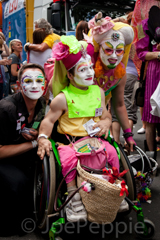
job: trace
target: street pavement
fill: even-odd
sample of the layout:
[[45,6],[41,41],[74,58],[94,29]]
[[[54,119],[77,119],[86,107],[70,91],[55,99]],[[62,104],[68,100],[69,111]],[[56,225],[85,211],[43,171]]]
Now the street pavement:
[[[116,219],[113,224],[108,225],[104,227],[99,225],[88,223],[87,226],[83,226],[82,223],[78,225],[79,224],[71,224],[66,225],[66,229],[63,233],[63,240],[68,240],[75,239],[77,240],[82,239],[103,240],[101,239],[108,240],[112,240],[117,239],[122,240],[127,239],[132,240],[136,240],[138,239],[135,234],[134,231],[137,225],[137,219],[136,214],[133,210],[129,215]],[[160,152],[158,152],[157,160],[159,164],[158,169],[159,174],[155,177],[151,186],[151,203],[143,203],[141,204],[143,211],[144,217],[150,220],[154,223],[155,227],[155,235],[152,240],[160,240],[160,209],[159,205],[160,189]],[[48,234],[43,234],[36,230],[30,233],[23,236],[0,237],[0,240],[42,240],[49,239]],[[139,109],[137,113],[138,117],[138,121],[133,130],[134,135],[134,139],[139,147],[144,150],[144,144],[145,134],[137,134],[137,130],[142,127]],[[120,139],[123,141],[123,138]]]

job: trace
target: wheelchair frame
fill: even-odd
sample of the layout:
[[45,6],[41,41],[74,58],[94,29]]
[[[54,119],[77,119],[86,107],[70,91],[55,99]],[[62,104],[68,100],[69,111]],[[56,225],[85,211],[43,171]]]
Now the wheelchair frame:
[[[48,219],[53,217],[58,218],[55,222],[53,222],[49,232],[49,240],[59,240],[61,239],[57,233],[61,225],[61,224],[65,224],[64,210],[62,209],[59,213],[53,211],[54,202],[55,198],[56,190],[60,182],[60,178],[62,178],[61,171],[61,165],[58,153],[55,142],[51,138],[50,140],[52,145],[53,151],[50,152],[50,157],[45,156],[43,162],[36,162],[36,167],[34,185],[34,202],[35,218],[37,223],[37,227],[41,230],[44,230],[46,227]],[[128,158],[125,153],[122,147],[118,144],[109,136],[107,139],[110,144],[114,146],[117,152],[120,162],[120,172],[126,169],[129,169],[124,178],[128,187],[129,194],[128,198],[125,198],[129,205],[129,210],[125,212],[119,213],[118,214],[128,215],[132,209],[137,213],[137,219],[139,224],[143,223],[142,224],[142,228],[141,233],[136,234],[142,239],[150,239],[153,237],[155,230],[155,226],[150,220],[144,219],[142,209],[134,205],[132,201],[136,199],[136,188],[133,171]],[[64,195],[59,197],[57,201],[58,207],[59,209],[62,204],[62,201],[65,201],[65,194],[66,188],[64,191]]]

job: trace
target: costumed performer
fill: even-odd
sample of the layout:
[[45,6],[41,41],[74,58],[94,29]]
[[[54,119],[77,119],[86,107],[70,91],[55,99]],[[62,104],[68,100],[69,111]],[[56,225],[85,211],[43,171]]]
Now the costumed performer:
[[[84,41],[80,42],[73,36],[62,36],[60,42],[52,50],[52,57],[56,59],[54,68],[53,83],[53,95],[55,96],[50,105],[50,109],[40,127],[40,130],[38,138],[38,154],[42,160],[46,151],[48,157],[52,148],[51,143],[47,138],[50,137],[54,124],[58,119],[58,126],[57,130],[60,136],[58,141],[67,145],[62,145],[58,148],[62,169],[63,177],[73,168],[77,166],[78,159],[75,155],[75,150],[73,150],[69,144],[81,138],[89,135],[83,126],[87,122],[92,119],[93,119],[96,124],[92,127],[94,129],[99,126],[100,130],[97,134],[98,138],[103,135],[107,138],[109,129],[111,125],[111,114],[106,110],[104,91],[96,85],[93,85],[94,74],[93,65],[91,61],[91,57],[94,52],[94,48],[92,44],[88,44]],[[73,222],[78,221],[81,219],[86,220],[87,216],[86,211],[81,201],[79,193],[76,193],[67,206],[66,209],[67,220]],[[93,168],[100,169],[106,166],[106,162],[115,167],[119,170],[119,160],[115,149],[107,141],[103,140],[107,154],[107,160],[105,156],[105,161],[100,158],[95,162],[87,159],[86,165]],[[76,175],[76,171],[69,173],[66,179],[68,195],[69,197],[77,188],[75,179]],[[86,49],[80,44],[86,44]],[[65,135],[68,134],[68,140]]]
[[[124,132],[123,136],[130,147],[130,150],[133,151],[133,147],[136,143],[133,139],[133,134],[130,128],[126,108],[124,102],[124,90],[126,82],[126,68],[131,44],[133,40],[134,34],[132,27],[127,24],[120,22],[114,23],[109,16],[102,19],[102,14],[100,11],[88,24],[90,29],[89,36],[86,37],[86,39],[91,38],[89,39],[93,40],[94,46],[95,75],[94,83],[103,89],[105,93],[106,103],[107,104],[112,95],[112,100],[114,109],[118,120]],[[118,140],[115,138],[116,142]]]

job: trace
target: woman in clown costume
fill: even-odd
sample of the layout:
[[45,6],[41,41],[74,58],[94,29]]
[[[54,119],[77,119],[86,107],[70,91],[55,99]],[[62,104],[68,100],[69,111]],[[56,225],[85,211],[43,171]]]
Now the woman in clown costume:
[[[132,152],[135,142],[132,137],[133,135],[129,126],[128,117],[126,109],[124,102],[124,89],[126,81],[126,65],[127,65],[130,48],[134,37],[134,33],[131,27],[127,24],[120,22],[113,22],[110,17],[102,18],[102,14],[100,11],[88,24],[90,29],[89,36],[90,40],[94,42],[94,60],[95,66],[94,68],[95,72],[95,76],[94,83],[103,89],[105,93],[106,103],[107,104],[112,95],[113,106],[119,122],[124,132],[124,137],[126,141],[129,145]],[[118,140],[115,138],[116,142]],[[88,39],[88,36],[85,37]]]

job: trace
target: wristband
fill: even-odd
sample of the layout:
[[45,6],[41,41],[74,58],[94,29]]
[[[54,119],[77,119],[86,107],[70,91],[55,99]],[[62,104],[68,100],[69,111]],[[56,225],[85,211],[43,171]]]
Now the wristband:
[[33,141],[31,141],[33,148],[36,148],[38,144],[39,143],[35,140]]
[[125,139],[133,136],[135,134],[132,133],[130,128],[126,129],[122,132],[124,132],[123,135]]
[[4,46],[6,43],[6,41],[4,41],[3,44]]
[[159,51],[157,58],[158,61],[160,61],[160,53]]
[[44,134],[39,134],[37,140],[37,141],[41,138],[49,139],[48,138],[48,136]]

